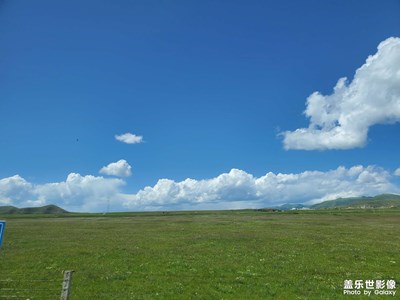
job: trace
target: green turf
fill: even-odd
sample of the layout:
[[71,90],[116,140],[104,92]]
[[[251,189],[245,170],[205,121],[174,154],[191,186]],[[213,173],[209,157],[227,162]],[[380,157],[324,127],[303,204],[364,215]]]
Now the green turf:
[[[400,211],[395,209],[382,210],[312,211],[280,212],[244,211],[117,214],[106,215],[73,215],[69,217],[42,218],[41,216],[15,217],[0,216],[8,220],[3,245],[0,251],[0,296],[18,296],[22,299],[59,299],[63,270],[74,270],[71,300],[78,299],[364,299],[359,296],[343,296],[343,280],[348,279],[395,279],[399,287],[400,275]],[[367,299],[392,299],[397,297],[382,296],[374,296]]]

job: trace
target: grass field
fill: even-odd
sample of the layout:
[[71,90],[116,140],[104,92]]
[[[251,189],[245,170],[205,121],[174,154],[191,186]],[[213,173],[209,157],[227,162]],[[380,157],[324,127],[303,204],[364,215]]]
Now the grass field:
[[[7,221],[3,246],[0,251],[0,299],[17,296],[9,299],[58,299],[61,291],[62,270],[74,270],[71,299],[287,299],[366,299],[361,296],[343,296],[343,281],[347,279],[358,280],[394,279],[400,286],[400,210],[374,210],[300,211],[290,212],[230,211],[108,214],[110,215],[75,215],[71,217],[27,216],[0,216]],[[395,296],[372,296],[367,299],[388,299],[399,298]]]

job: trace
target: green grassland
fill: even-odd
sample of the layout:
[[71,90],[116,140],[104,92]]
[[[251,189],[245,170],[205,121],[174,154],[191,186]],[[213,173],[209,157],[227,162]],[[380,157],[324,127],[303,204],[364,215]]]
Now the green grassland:
[[[295,299],[364,299],[363,296],[343,296],[343,280],[348,279],[394,279],[400,286],[400,209],[364,210],[333,210],[274,212],[249,210],[235,211],[217,211],[99,214],[39,215],[0,215],[0,219],[8,220],[3,245],[0,251],[0,299],[17,296],[9,299],[58,299],[61,291],[62,270],[74,270],[71,299]],[[397,296],[372,296],[367,299],[393,299]]]

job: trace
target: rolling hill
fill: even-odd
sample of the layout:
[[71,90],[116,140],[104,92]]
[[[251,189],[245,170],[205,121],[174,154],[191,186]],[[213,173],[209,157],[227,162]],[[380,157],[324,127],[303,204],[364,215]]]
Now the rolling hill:
[[0,214],[62,214],[69,213],[69,212],[55,205],[45,205],[47,206],[37,207],[19,208],[12,206],[0,206]]
[[383,194],[378,196],[370,197],[361,197],[343,198],[339,198],[335,200],[326,201],[310,206],[311,209],[316,209],[339,208],[365,208],[363,209],[370,208],[400,208],[400,195],[388,194]]
[[[312,209],[316,210],[321,209],[367,209],[400,208],[400,195],[390,194],[383,194],[372,197],[361,197],[341,198],[325,201],[314,205],[308,206],[301,204],[285,204],[281,206],[267,209],[265,211],[285,210]],[[69,212],[55,205],[45,205],[47,206],[37,207],[19,208],[12,206],[0,206],[0,214],[68,214]]]

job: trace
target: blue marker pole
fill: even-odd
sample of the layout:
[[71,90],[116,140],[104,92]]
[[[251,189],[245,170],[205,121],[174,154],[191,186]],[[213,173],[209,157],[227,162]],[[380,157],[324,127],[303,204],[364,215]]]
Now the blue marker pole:
[[5,229],[6,221],[0,220],[0,248],[1,248],[3,237],[4,231]]

